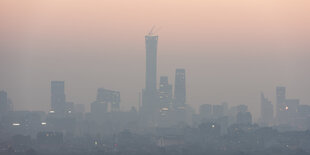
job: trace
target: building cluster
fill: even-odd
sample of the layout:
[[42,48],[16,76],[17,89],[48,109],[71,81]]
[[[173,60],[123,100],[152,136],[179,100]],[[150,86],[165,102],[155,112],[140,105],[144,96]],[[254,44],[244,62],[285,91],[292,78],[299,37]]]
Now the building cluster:
[[142,91],[142,104],[140,108],[141,120],[141,125],[145,127],[162,127],[174,125],[183,122],[187,123],[191,123],[190,119],[192,111],[186,103],[186,82],[185,69],[176,69],[175,76],[174,94],[173,91],[173,86],[169,82],[167,76],[161,76],[160,78],[159,89],[157,86],[157,54],[158,36],[151,33],[145,36],[146,56],[146,66],[145,87]]
[[[97,95],[93,102],[89,104],[91,112],[85,112],[85,104],[76,104],[66,100],[65,81],[51,81],[51,97],[50,110],[46,113],[42,111],[14,111],[12,104],[5,91],[0,91],[0,153],[27,152],[31,154],[35,152],[50,154],[113,154],[117,153],[124,154],[169,154],[173,153],[194,154],[201,154],[205,152],[228,154],[235,151],[235,154],[254,152],[261,154],[268,154],[269,149],[278,149],[300,153],[298,149],[309,152],[310,140],[310,133],[304,130],[310,130],[310,106],[300,104],[298,99],[287,99],[286,94],[286,87],[276,87],[276,103],[275,108],[269,99],[261,92],[261,117],[257,124],[253,124],[252,115],[249,111],[247,105],[230,106],[226,103],[218,104],[202,104],[199,108],[199,112],[195,113],[186,100],[186,69],[179,68],[175,70],[174,86],[170,83],[167,76],[160,76],[158,86],[157,81],[157,54],[158,36],[151,33],[145,36],[146,62],[145,87],[142,91],[142,101],[138,108],[134,107],[127,111],[121,111],[121,96],[119,91],[102,88],[97,88]],[[294,139],[293,143],[288,139]],[[286,152],[279,152],[280,155]]]
[[229,105],[225,102],[219,105],[204,104],[199,107],[199,114],[195,114],[193,118],[194,126],[199,126],[199,124],[207,123],[211,123],[215,127],[220,127],[220,134],[222,135],[227,134],[228,128],[230,126],[234,124],[245,126],[251,126],[252,124],[252,114],[248,111],[248,107],[245,105],[241,105],[229,107]]
[[306,105],[300,104],[300,103],[299,99],[291,99],[286,97],[286,88],[284,87],[277,87],[276,90],[276,102],[275,106],[264,96],[264,94],[261,94],[261,118],[260,122],[259,122],[261,126],[272,126],[276,127],[280,130],[305,130],[310,129],[310,105]]

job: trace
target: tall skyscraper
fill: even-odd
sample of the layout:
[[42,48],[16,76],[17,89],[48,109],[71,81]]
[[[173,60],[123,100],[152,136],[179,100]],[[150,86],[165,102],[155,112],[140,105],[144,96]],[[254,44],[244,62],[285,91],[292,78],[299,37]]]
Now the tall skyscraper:
[[157,117],[160,106],[159,103],[159,98],[157,89],[156,85],[157,77],[157,52],[158,36],[151,33],[149,33],[149,34],[145,36],[146,57],[146,64],[145,83],[145,87],[142,92],[142,105],[140,114],[146,126],[152,126],[156,123],[158,119]]
[[66,110],[66,99],[64,89],[64,81],[51,81],[51,110],[58,116],[63,116],[65,114]]
[[159,94],[159,98],[160,108],[168,108],[170,105],[172,101],[172,85],[168,83],[168,77],[166,76],[161,76],[160,79]]
[[177,107],[184,107],[186,102],[186,91],[185,74],[185,69],[176,69],[175,77],[175,81],[174,98],[174,105]]
[[145,91],[149,91],[156,92],[157,70],[157,52],[158,36],[155,36],[151,34],[150,34],[146,36],[145,37],[146,55],[146,66],[145,87]]
[[272,101],[269,101],[267,97],[266,99],[263,93],[261,93],[261,122],[263,126],[268,126],[272,125],[273,117],[273,106],[271,102]]
[[156,89],[157,78],[156,80],[157,74],[157,48],[158,36],[157,36],[150,34],[145,36],[146,56],[146,65],[145,84],[145,88],[143,91],[142,102],[144,107],[152,107],[156,106],[158,100],[157,87]]

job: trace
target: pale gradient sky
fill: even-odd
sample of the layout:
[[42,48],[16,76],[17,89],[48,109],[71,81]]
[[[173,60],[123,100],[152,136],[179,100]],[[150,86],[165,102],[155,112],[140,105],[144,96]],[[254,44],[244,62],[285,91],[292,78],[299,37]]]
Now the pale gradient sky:
[[187,73],[188,97],[188,103],[196,108],[202,103],[217,104],[226,101],[233,105],[245,103],[257,116],[259,108],[259,94],[261,90],[275,103],[275,86],[280,85],[287,86],[288,97],[301,99],[301,104],[310,104],[310,75],[309,71],[310,61],[310,0],[304,0],[23,0],[0,0],[0,89],[8,91],[9,95],[12,99],[16,110],[27,109],[48,110],[50,103],[50,80],[65,80],[67,99],[74,102],[88,105],[95,100],[97,87],[102,87],[121,91],[122,101],[122,108],[127,109],[131,106],[138,104],[138,94],[144,86],[145,62],[144,36],[154,24],[161,28],[159,32],[158,63],[158,76],[167,74],[173,83],[175,68],[185,68]]

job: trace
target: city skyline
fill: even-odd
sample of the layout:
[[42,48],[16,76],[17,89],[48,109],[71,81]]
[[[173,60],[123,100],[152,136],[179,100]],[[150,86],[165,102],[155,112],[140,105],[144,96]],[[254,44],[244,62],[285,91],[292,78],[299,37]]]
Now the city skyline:
[[[154,81],[148,82],[148,77],[147,79],[145,75],[145,86],[146,88],[148,84],[150,88],[151,86],[152,88],[150,89],[154,89],[153,91],[157,90],[160,86],[158,85],[160,81],[160,78],[157,78],[162,76],[163,75],[156,75],[157,69],[157,47],[157,42],[158,36],[153,34],[149,34],[145,36],[156,37],[156,41],[155,60],[155,73],[151,73],[153,77],[152,81],[153,80]],[[133,106],[137,107],[137,108],[139,107],[139,103],[137,102],[138,103],[130,104],[131,105],[122,104],[123,107],[127,107],[125,108],[121,109],[123,110],[127,110]],[[254,120],[258,121],[260,112],[253,111],[255,118]],[[85,105],[86,109],[89,109],[86,111],[90,111],[90,104],[92,102],[87,103],[81,103]],[[220,104],[223,102],[229,102],[230,104],[229,100],[221,100],[221,102],[215,103],[209,103],[212,104]],[[46,109],[34,109],[37,110],[43,110],[47,112],[51,110],[52,109],[48,108]],[[197,105],[193,104],[192,105],[196,110],[196,112],[198,112],[198,108]],[[58,81],[51,80],[52,84],[53,82],[65,82],[63,81]],[[148,48],[147,46],[151,46],[146,43],[146,49],[148,50]],[[144,75],[150,74],[147,70],[145,73],[147,73]],[[275,102],[272,103],[277,103],[277,99],[275,97]],[[17,107],[17,110],[28,110],[26,109],[18,109]],[[178,70],[182,72],[182,69],[178,69],[177,70],[178,73]],[[237,104],[231,104],[233,105],[237,105],[241,103],[235,103]],[[77,100],[71,97],[71,99],[76,101]],[[251,104],[247,104],[247,105],[251,107]],[[147,56],[146,57],[147,59],[151,59]],[[172,77],[170,77],[170,79],[175,79]],[[256,101],[252,101],[255,102],[259,102],[258,100]],[[278,112],[274,111],[275,114],[278,114],[276,113]],[[98,89],[101,86],[97,86]],[[198,104],[198,106],[202,105],[202,104]],[[169,76],[165,76],[168,78],[169,78]],[[66,82],[69,83],[70,83],[70,81]],[[173,86],[176,85],[175,83]],[[186,84],[187,86],[189,85],[187,84]],[[175,91],[175,89],[172,90]],[[175,77],[176,79],[176,74]],[[271,90],[266,90],[269,91]],[[180,95],[183,96],[185,95]],[[126,104],[126,99],[125,102]],[[152,59],[151,61],[153,61]],[[147,66],[146,68],[148,68]],[[154,78],[155,76],[156,78]],[[173,82],[175,82],[174,80]],[[77,103],[79,103],[78,101]],[[206,103],[202,103],[204,104]],[[160,62],[159,63],[160,65]],[[148,67],[148,64],[147,65]]]
[[[150,118],[157,117],[156,114],[149,114],[159,109],[169,109],[171,108],[176,110],[181,107],[181,108],[192,107],[192,104],[186,104],[186,80],[185,69],[177,68],[175,71],[175,81],[174,85],[169,85],[168,80],[168,76],[157,75],[157,61],[158,35],[153,33],[154,26],[149,33],[145,37],[146,64],[145,71],[145,84],[144,88],[139,94],[139,100],[142,100],[142,104],[134,105],[130,107],[138,108],[142,115],[148,114]],[[298,111],[298,106],[307,105],[307,104],[299,105],[299,99],[286,99],[286,87],[282,86],[276,86],[276,100],[274,104],[265,97],[263,92],[261,92],[260,107],[260,115],[252,119],[253,110],[249,110],[251,117],[251,122],[261,123],[266,126],[277,124],[276,122],[283,122],[285,123],[294,121],[295,116],[294,111]],[[98,87],[96,101],[86,105],[91,113],[97,110],[96,114],[116,111],[125,110],[120,108],[121,99],[119,91],[114,91]],[[69,112],[71,113],[74,109],[74,102],[67,102],[65,92],[65,81],[58,81],[52,80],[50,84],[50,94],[51,92],[50,108],[46,111],[49,113],[58,113],[59,116],[64,116]],[[7,97],[7,91],[1,91],[4,105],[5,107],[9,100],[12,105],[11,99]],[[223,104],[227,102],[221,102],[221,104],[217,103],[213,104],[213,112],[215,107],[222,109]],[[248,110],[248,104],[244,103],[240,103],[236,106],[246,105]],[[163,104],[162,98],[166,98],[166,103]],[[203,103],[200,107],[204,105],[212,105]],[[83,105],[85,109],[85,103],[76,105]],[[165,95],[169,94],[170,90],[170,97]],[[287,121],[289,117],[292,120]],[[233,104],[231,108],[235,108]],[[293,105],[295,109],[291,109]],[[198,113],[201,112],[198,108]],[[11,109],[14,107],[10,105]],[[286,111],[289,109],[288,114]],[[142,97],[140,95],[142,91]],[[9,107],[4,109],[10,109]]]
[[201,155],[205,154],[220,155],[310,155],[310,71],[310,0],[140,0],[25,0],[0,0],[0,155],[124,155]]
[[[155,25],[162,28],[157,32],[160,36],[158,55],[158,76],[168,76],[171,83],[174,83],[174,68],[186,68],[188,74],[187,99],[197,111],[200,105],[205,103],[216,104],[223,102],[228,102],[233,105],[241,103],[247,103],[250,109],[259,109],[259,92],[263,91],[266,96],[274,96],[274,86],[287,86],[292,96],[299,98],[301,103],[310,104],[310,98],[308,94],[310,86],[302,82],[310,78],[307,68],[309,64],[309,47],[307,43],[309,36],[308,1],[254,1],[204,1],[196,0],[192,2],[182,1],[158,1],[142,2],[138,0],[132,2],[86,2],[79,0],[72,4],[70,0],[59,2],[48,0],[15,3],[9,0],[0,1],[1,13],[0,19],[2,24],[0,28],[1,36],[0,70],[3,74],[0,81],[1,89],[6,90],[14,100],[16,109],[25,109],[48,110],[49,94],[49,82],[53,80],[66,81],[68,90],[72,90],[67,96],[68,100],[78,104],[88,104],[94,100],[98,86],[121,91],[124,104],[120,107],[129,110],[131,106],[139,104],[138,95],[144,85],[144,67],[145,61],[143,36]],[[254,118],[260,114],[259,110],[254,110]],[[269,99],[275,104],[276,99],[273,97]],[[134,5],[139,2],[139,7]]]

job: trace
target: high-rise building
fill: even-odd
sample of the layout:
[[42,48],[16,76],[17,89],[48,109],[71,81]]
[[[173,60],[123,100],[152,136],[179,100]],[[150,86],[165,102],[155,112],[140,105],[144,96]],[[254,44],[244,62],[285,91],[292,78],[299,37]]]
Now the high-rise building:
[[284,87],[277,87],[276,90],[276,118],[278,122],[279,120],[282,116],[281,116],[283,112],[284,110],[285,112],[285,108],[286,92],[286,88]]
[[66,113],[71,114],[75,112],[74,109],[75,111],[74,106],[75,106],[74,102],[66,102]]
[[121,110],[120,109],[120,93],[119,91],[115,91],[102,88],[98,88],[97,93],[97,97],[95,102],[91,103],[91,112],[94,114],[101,114],[109,111],[113,112]]
[[296,120],[298,113],[299,100],[297,99],[287,99],[286,96],[286,88],[284,87],[277,87],[276,90],[277,97],[276,110],[276,118],[277,124],[281,125],[285,124],[286,125],[295,126],[294,124]]
[[299,100],[297,99],[286,99],[286,100],[284,104],[284,108],[285,106],[282,116],[283,117],[279,120],[281,121],[280,123],[288,124],[292,126],[295,126],[295,121],[298,115]]
[[172,101],[172,86],[168,81],[168,77],[166,76],[161,76],[160,79],[159,94],[159,98],[160,108],[169,108],[170,105]]
[[237,110],[237,112],[248,112],[248,106],[243,104],[236,106]]
[[227,102],[222,102],[221,104],[224,110],[224,116],[227,116],[228,114],[229,106]]
[[67,108],[66,104],[66,100],[64,88],[64,81],[52,81],[51,84],[51,109],[56,115],[61,116],[65,114],[66,112],[66,108]]
[[266,99],[263,93],[261,93],[261,122],[263,126],[268,126],[272,125],[273,117],[273,106],[271,102],[272,101],[269,101],[267,97]]
[[75,104],[74,107],[74,111],[77,113],[85,113],[85,105],[83,104]]
[[238,112],[237,117],[237,124],[249,125],[252,124],[252,116],[250,112]]
[[224,116],[224,106],[222,105],[213,105],[212,108],[213,113],[213,117],[216,119],[220,118]]
[[174,105],[177,107],[185,107],[186,101],[186,90],[185,73],[185,69],[176,69],[175,77],[175,81],[174,98]]
[[202,119],[207,120],[211,119],[212,115],[212,105],[210,104],[202,104],[201,106],[200,104],[199,110],[199,114]]
[[142,104],[141,111],[140,113],[143,119],[143,122],[148,126],[156,124],[157,120],[158,120],[157,117],[160,106],[159,101],[159,97],[156,85],[157,85],[157,52],[158,36],[151,33],[149,33],[149,34],[145,36],[146,57],[146,64],[145,83],[145,87],[142,92]]
[[0,115],[5,113],[9,111],[10,107],[9,102],[7,95],[7,92],[5,91],[0,91]]
[[157,92],[156,86],[157,76],[157,52],[158,36],[155,36],[150,34],[150,35],[145,36],[146,55],[146,66],[145,85],[145,91]]

